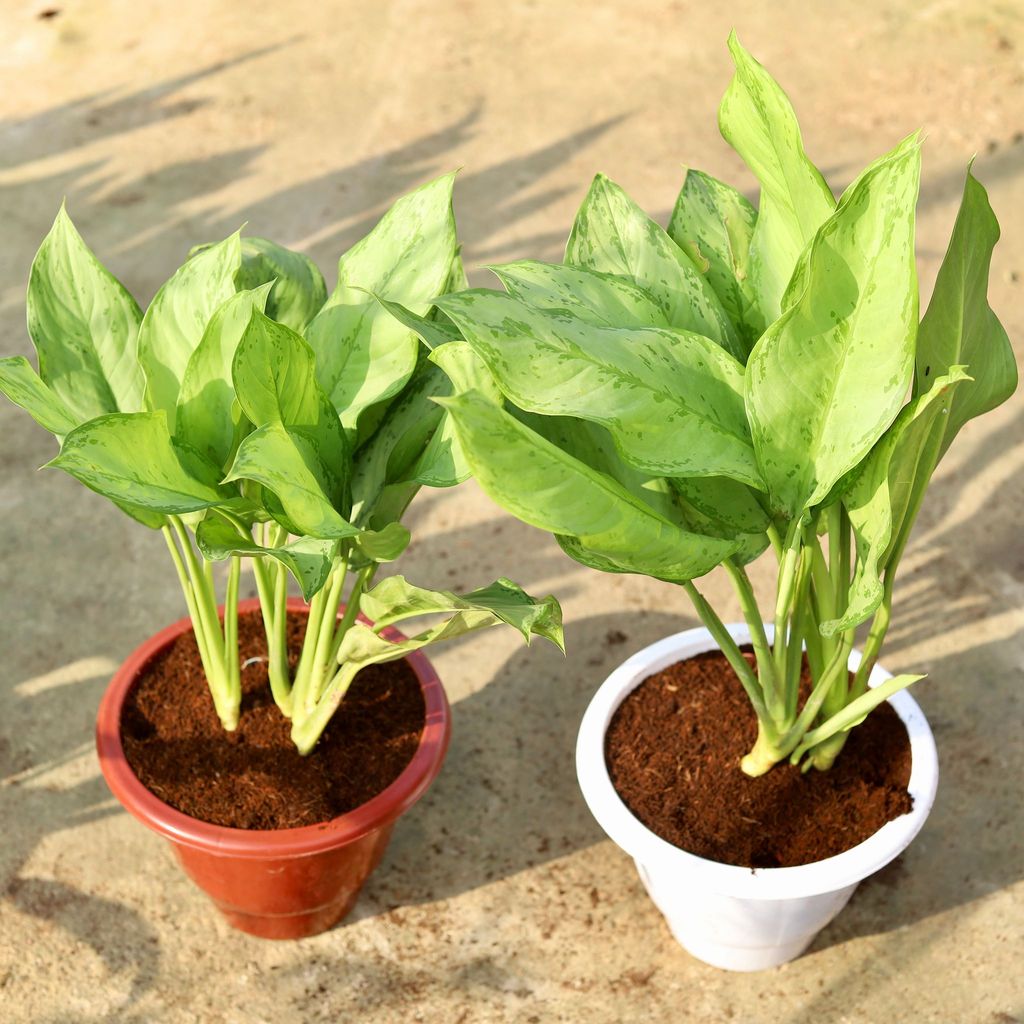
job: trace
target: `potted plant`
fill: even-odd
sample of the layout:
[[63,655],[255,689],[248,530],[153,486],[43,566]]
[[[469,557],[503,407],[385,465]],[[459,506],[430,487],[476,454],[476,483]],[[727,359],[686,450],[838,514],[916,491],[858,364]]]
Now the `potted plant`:
[[[505,292],[473,289],[437,301],[499,396],[456,383],[457,395],[442,399],[477,481],[494,500],[522,520],[552,533],[571,558],[605,572],[644,574],[684,588],[704,624],[640,651],[604,681],[583,721],[576,755],[581,788],[600,824],[637,861],[642,878],[683,945],[710,963],[737,969],[765,968],[797,956],[849,897],[858,881],[896,856],[922,825],[935,793],[937,766],[928,724],[904,688],[920,676],[889,676],[877,663],[890,618],[895,574],[931,475],[962,425],[1008,398],[1017,382],[1009,340],[986,301],[989,261],[999,230],[983,188],[969,172],[956,225],[926,314],[919,324],[913,235],[921,146],[914,134],[866,168],[837,200],[804,151],[792,106],[778,85],[732,36],[729,43],[737,70],[719,109],[720,128],[762,184],[758,210],[738,190],[701,172],[688,171],[666,232],[605,176],[597,176],[576,218],[562,266],[525,261],[494,268]],[[720,566],[736,589],[745,622],[726,626],[694,581]],[[777,560],[775,593],[766,606],[758,602],[746,566],[768,549]],[[862,655],[853,650],[855,629],[870,621]],[[407,325],[417,325],[416,314],[390,307]],[[418,323],[424,340],[438,340],[430,324]]]
[[[320,272],[308,258],[266,240],[238,235],[196,249],[156,295],[145,314],[85,245],[63,208],[33,263],[28,292],[28,324],[39,358],[39,373],[22,357],[0,360],[0,389],[57,437],[61,449],[52,462],[165,538],[190,615],[144,642],[123,664],[102,700],[97,723],[97,749],[108,785],[131,813],[171,841],[181,862],[236,927],[265,937],[296,937],[324,930],[342,917],[382,855],[395,820],[421,796],[440,769],[451,727],[443,688],[421,649],[446,638],[503,622],[561,645],[560,611],[553,597],[537,602],[505,578],[466,595],[418,588],[397,575],[373,584],[379,566],[398,557],[410,540],[401,518],[420,485],[453,486],[469,475],[446,413],[429,399],[451,392],[447,374],[422,356],[418,338],[381,309],[376,294],[428,315],[433,296],[464,282],[451,205],[453,176],[448,174],[399,200],[369,234],[340,258],[338,285],[329,297]],[[239,601],[243,560],[251,565],[259,600]],[[423,614],[441,618],[407,638],[393,627]],[[220,606],[213,565],[228,562]],[[299,583],[304,601],[288,598],[289,574]]]

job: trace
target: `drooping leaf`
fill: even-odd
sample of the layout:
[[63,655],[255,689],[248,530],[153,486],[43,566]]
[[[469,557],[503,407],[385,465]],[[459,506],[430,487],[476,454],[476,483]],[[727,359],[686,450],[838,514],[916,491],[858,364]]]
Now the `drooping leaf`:
[[146,403],[150,410],[165,410],[169,428],[174,433],[176,409],[181,382],[192,354],[202,339],[208,323],[216,311],[236,290],[235,277],[241,262],[241,238],[237,232],[223,241],[197,252],[186,261],[158,291],[143,318],[138,337],[138,357],[146,377]]
[[688,478],[673,478],[670,482],[676,492],[698,511],[720,523],[725,529],[740,533],[763,533],[770,525],[770,518],[758,500],[754,491],[740,482],[723,477],[692,477]]
[[715,515],[709,515],[687,500],[683,494],[677,493],[676,499],[680,517],[688,528],[697,533],[729,540],[735,543],[737,549],[729,556],[732,561],[740,565],[744,565],[756,559],[767,549],[770,539],[765,531],[742,532],[728,525]]
[[241,264],[236,276],[237,288],[254,290],[265,284],[271,284],[272,288],[265,310],[269,317],[301,333],[325,303],[327,296],[326,286],[320,270],[309,257],[263,238],[245,236],[241,241]]
[[528,305],[544,309],[563,309],[579,319],[599,325],[615,327],[655,326],[664,327],[671,326],[662,309],[645,290],[628,278],[579,266],[552,264],[531,260],[522,260],[490,268],[510,294]]
[[944,426],[939,456],[943,455],[964,423],[998,406],[1014,392],[1017,384],[1017,367],[1008,336],[987,302],[987,295],[992,252],[999,237],[999,226],[983,186],[968,169],[962,200],[947,252],[940,268],[931,300],[918,331],[914,394],[926,393],[935,378],[948,372],[955,364],[965,364],[972,380],[956,389]]
[[835,483],[864,457],[898,413],[910,382],[917,320],[917,289],[914,259],[914,213],[920,169],[919,143],[914,135],[873,164],[847,189],[835,214],[822,227],[812,243],[807,262],[806,285],[799,299],[765,333],[752,350],[746,370],[746,404],[754,445],[774,510],[791,518],[826,497]]
[[328,577],[337,548],[337,541],[300,537],[279,547],[266,547],[259,544],[251,537],[245,537],[228,521],[214,514],[205,517],[196,527],[196,541],[201,552],[208,561],[220,561],[232,556],[273,558],[286,566],[298,583],[307,602],[323,587]]
[[900,414],[856,470],[843,498],[856,541],[857,563],[844,615],[819,625],[824,637],[854,627],[868,618],[880,604],[883,594],[881,575],[893,535],[893,527],[902,521],[909,495],[904,481],[893,478],[893,472],[903,473],[908,466],[915,465],[924,448],[922,444],[931,434],[935,424],[944,420],[961,382],[970,381],[962,366],[950,368],[950,373],[934,380],[929,392],[915,398],[901,410]]
[[385,310],[374,296],[402,304],[422,316],[449,280],[456,251],[456,234],[451,202],[454,174],[444,175],[398,200],[367,236],[357,243],[340,259],[337,287],[305,332],[317,356],[317,377],[335,407],[346,430],[355,431],[361,411],[399,392],[416,367],[418,342],[414,334]]
[[740,192],[710,175],[688,168],[668,225],[668,234],[691,260],[700,273],[704,274],[748,352],[766,326],[764,317],[758,308],[756,294],[751,274],[750,249],[758,213]]
[[362,597],[361,609],[374,623],[375,629],[422,615],[445,613],[483,613],[492,617],[495,624],[505,623],[518,630],[529,644],[534,634],[546,638],[564,650],[560,607],[552,595],[538,602],[511,580],[502,577],[488,586],[461,596],[449,591],[431,591],[412,585],[401,575],[385,578]]
[[138,331],[142,315],[135,300],[98,260],[82,240],[63,205],[32,263],[27,296],[28,330],[38,354],[40,378],[68,410],[76,424],[106,413],[140,411],[143,406],[144,382],[136,359]]
[[24,357],[18,356],[0,359],[0,391],[15,404],[30,414],[40,426],[54,434],[59,440],[77,425],[77,419],[59,396],[46,385]]
[[742,402],[743,369],[726,351],[703,336],[670,329],[599,327],[561,312],[536,310],[499,291],[472,290],[441,298],[439,304],[487,366],[506,395],[521,408],[548,415],[568,415],[599,422],[610,430],[625,459],[650,473],[672,475],[726,475],[760,487],[760,480]]
[[439,400],[452,415],[461,445],[478,483],[493,500],[523,521],[558,535],[575,537],[590,550],[621,565],[624,570],[680,581],[705,574],[736,548],[732,543],[693,534],[661,515],[607,475],[597,472],[558,448],[474,391],[461,395]]
[[[391,641],[363,623],[357,622],[346,632],[338,652],[339,670],[318,700],[316,713],[318,721],[326,721],[342,700],[356,674],[367,665],[395,660],[426,646],[509,621],[519,628],[525,627],[529,634],[544,636],[562,648],[561,611],[553,596],[538,602],[525,594],[512,581],[500,580],[492,586],[463,597],[445,592],[432,592],[413,587],[397,576],[397,584],[386,579],[362,597],[364,610],[381,612],[387,618],[390,602],[386,598],[416,606],[409,614],[455,611],[440,623],[402,641]],[[293,737],[302,752],[308,751],[315,739],[293,726]]]
[[205,464],[200,456],[174,440],[168,430],[165,415],[161,412],[113,414],[97,417],[75,428],[65,437],[59,455],[47,465],[63,469],[91,489],[116,502],[165,514],[184,514],[213,506],[226,500],[226,494],[215,486],[216,469]]
[[661,227],[645,214],[618,186],[602,175],[597,175],[574,223],[566,249],[566,263],[628,278],[649,294],[661,308],[671,326],[702,335],[716,341],[738,358],[746,353],[714,292],[690,260]]
[[231,462],[239,437],[243,416],[236,398],[232,376],[232,364],[238,344],[249,323],[254,309],[263,312],[272,284],[266,283],[252,290],[240,291],[225,301],[212,316],[200,342],[191,356],[184,372],[178,397],[175,424],[176,435],[204,453],[217,465],[226,468]]
[[835,200],[824,178],[806,156],[797,120],[789,99],[768,72],[742,47],[734,31],[728,40],[737,71],[721,101],[718,124],[724,138],[738,152],[762,185],[757,220],[750,243],[751,277],[766,324],[782,313],[782,299],[801,253],[836,207]]

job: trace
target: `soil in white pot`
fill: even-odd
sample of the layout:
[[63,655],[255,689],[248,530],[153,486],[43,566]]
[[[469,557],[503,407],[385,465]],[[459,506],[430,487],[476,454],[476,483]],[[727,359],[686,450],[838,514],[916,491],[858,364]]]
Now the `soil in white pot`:
[[[888,704],[883,704],[852,732],[832,769],[824,772],[780,764],[756,779],[745,775],[738,765],[756,739],[757,721],[739,681],[721,652],[711,651],[677,663],[649,677],[626,697],[612,718],[606,733],[606,760],[611,781],[625,804],[647,828],[681,849],[716,862],[755,868],[788,867],[820,861],[858,845],[890,820],[910,811],[913,802],[907,790],[911,767],[911,751],[905,726]],[[810,690],[810,676],[805,662],[801,685],[801,701]]]

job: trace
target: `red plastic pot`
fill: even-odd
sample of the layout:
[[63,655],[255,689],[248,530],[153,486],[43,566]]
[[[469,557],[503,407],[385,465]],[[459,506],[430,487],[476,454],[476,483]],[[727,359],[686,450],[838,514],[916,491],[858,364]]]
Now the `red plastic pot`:
[[[170,842],[184,870],[211,899],[234,927],[262,938],[295,939],[325,931],[342,919],[353,905],[364,883],[382,858],[396,820],[420,798],[438,774],[448,746],[451,724],[449,705],[441,683],[429,660],[419,651],[406,656],[421,685],[427,714],[420,745],[412,760],[395,781],[367,803],[328,822],[307,827],[266,831],[236,829],[205,823],[175,810],[146,789],[131,770],[121,743],[120,724],[123,704],[135,681],[151,659],[193,626],[186,617],[143,642],[123,663],[106,690],[98,711],[96,737],[100,766],[109,788],[129,813]],[[291,599],[288,610],[301,612],[309,609],[301,600]],[[405,639],[399,631],[388,626],[382,634],[392,640]],[[240,602],[240,612],[258,608],[257,600]]]

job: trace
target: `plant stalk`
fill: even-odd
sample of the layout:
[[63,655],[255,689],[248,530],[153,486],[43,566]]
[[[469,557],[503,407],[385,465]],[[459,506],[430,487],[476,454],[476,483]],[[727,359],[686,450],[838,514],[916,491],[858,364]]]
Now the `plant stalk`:
[[770,726],[770,720],[762,696],[761,687],[757,677],[736,643],[717,614],[691,581],[685,581],[683,585],[700,617],[738,677],[753,707],[759,722]]

